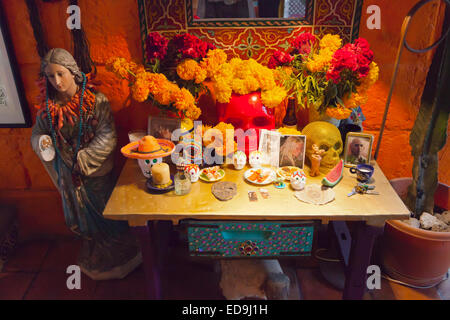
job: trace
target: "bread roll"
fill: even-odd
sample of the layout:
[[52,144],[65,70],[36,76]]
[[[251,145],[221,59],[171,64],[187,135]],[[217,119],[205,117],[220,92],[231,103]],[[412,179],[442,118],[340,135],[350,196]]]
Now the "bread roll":
[[162,185],[170,183],[170,174],[169,165],[166,163],[159,163],[152,166],[152,180],[154,185]]

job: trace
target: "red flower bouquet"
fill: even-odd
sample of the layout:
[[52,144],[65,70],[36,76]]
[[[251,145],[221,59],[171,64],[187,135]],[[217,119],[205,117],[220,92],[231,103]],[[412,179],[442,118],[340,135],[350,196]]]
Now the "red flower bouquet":
[[293,61],[294,57],[284,51],[278,50],[273,53],[273,54],[269,60],[268,65],[269,68],[274,69],[277,67],[282,66],[288,65]]
[[[367,90],[378,79],[378,65],[373,61],[374,55],[367,40],[360,38],[351,43],[342,46],[342,39],[337,35],[326,34],[320,40],[310,33],[302,33],[291,41],[291,49],[287,52],[276,51],[269,61],[269,67],[279,69],[280,77],[291,96],[296,96],[300,106],[316,108],[319,113],[325,113],[332,118],[343,119],[347,118],[352,114],[352,109],[364,104],[367,100]],[[285,72],[283,66],[291,66],[293,72]]]

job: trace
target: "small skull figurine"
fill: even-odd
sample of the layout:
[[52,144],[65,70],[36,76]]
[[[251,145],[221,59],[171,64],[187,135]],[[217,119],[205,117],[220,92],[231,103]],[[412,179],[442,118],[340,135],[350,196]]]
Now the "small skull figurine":
[[233,162],[235,169],[240,170],[244,168],[246,164],[247,158],[246,154],[243,151],[239,150],[233,154]]
[[249,155],[249,163],[253,168],[257,168],[261,167],[262,163],[262,153],[259,151],[252,151]]
[[151,170],[153,166],[154,165],[162,162],[162,158],[156,158],[152,159],[138,159],[138,163],[142,171],[142,172],[146,178],[151,178]]
[[191,182],[197,182],[199,178],[200,172],[199,166],[196,164],[187,164],[184,169],[185,173],[189,175],[190,177]]
[[296,170],[298,171],[293,172],[290,179],[291,185],[294,190],[303,190],[306,184],[306,177],[305,173],[301,170]]

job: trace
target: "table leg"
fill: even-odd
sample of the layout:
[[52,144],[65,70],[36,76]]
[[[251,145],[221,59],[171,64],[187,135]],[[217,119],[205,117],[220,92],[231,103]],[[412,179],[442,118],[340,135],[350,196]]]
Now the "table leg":
[[348,300],[359,300],[363,298],[366,289],[367,269],[370,263],[374,242],[377,235],[382,233],[383,229],[377,227],[369,226],[364,222],[358,222],[355,235],[352,240],[352,244],[349,259],[349,263],[346,269],[346,277],[345,286],[343,294],[343,299]]
[[132,227],[132,230],[139,240],[141,247],[142,254],[143,260],[143,264],[146,281],[147,293],[149,299],[154,299],[159,300],[162,296],[161,292],[160,275],[157,256],[152,237],[153,231],[154,231],[153,227],[152,222],[149,222],[147,226]]

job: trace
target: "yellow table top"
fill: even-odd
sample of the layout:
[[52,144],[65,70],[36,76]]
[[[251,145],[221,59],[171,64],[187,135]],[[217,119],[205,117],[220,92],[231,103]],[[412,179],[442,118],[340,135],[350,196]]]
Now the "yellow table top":
[[[238,171],[231,166],[225,168],[226,176],[220,181],[231,181],[237,184],[238,194],[228,201],[218,201],[211,192],[212,183],[207,183],[200,180],[192,185],[190,193],[183,196],[177,196],[173,191],[158,195],[147,193],[145,185],[146,179],[143,175],[136,160],[128,158],[103,214],[107,218],[117,220],[127,220],[130,226],[145,226],[148,220],[172,220],[175,225],[182,219],[225,220],[321,220],[324,224],[331,220],[366,221],[369,225],[382,226],[385,220],[394,219],[408,219],[409,211],[395,192],[384,175],[377,163],[373,161],[376,190],[381,195],[364,195],[358,194],[348,197],[347,195],[357,183],[355,175],[350,173],[348,168],[344,168],[344,176],[338,185],[333,188],[336,195],[335,200],[325,205],[316,205],[304,203],[295,198],[294,193],[287,182],[286,189],[276,189],[273,184],[264,186],[254,185],[245,182],[243,175],[248,167]],[[315,183],[320,185],[323,176],[311,178],[307,175],[307,184]],[[248,191],[257,191],[258,198],[257,202],[249,202]],[[258,188],[266,188],[270,194],[269,199],[263,199]],[[310,172],[306,167],[305,172]]]

